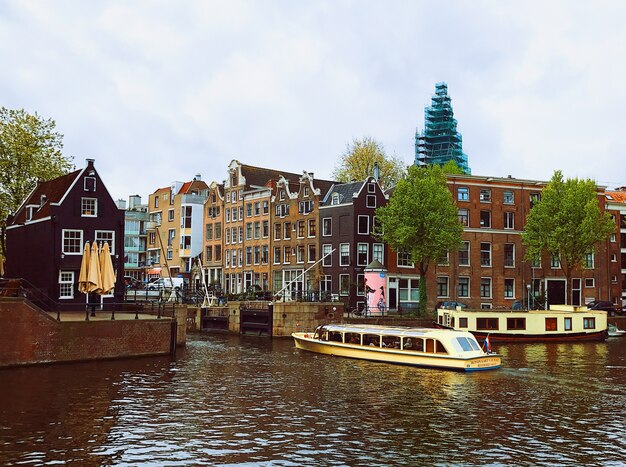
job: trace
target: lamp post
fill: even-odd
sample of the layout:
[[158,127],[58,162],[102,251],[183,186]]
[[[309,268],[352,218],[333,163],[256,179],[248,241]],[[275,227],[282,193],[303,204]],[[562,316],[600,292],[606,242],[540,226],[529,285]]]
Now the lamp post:
[[530,283],[526,285],[527,289],[527,304],[528,302],[527,310],[530,310],[531,308],[530,295],[531,289],[531,285]]

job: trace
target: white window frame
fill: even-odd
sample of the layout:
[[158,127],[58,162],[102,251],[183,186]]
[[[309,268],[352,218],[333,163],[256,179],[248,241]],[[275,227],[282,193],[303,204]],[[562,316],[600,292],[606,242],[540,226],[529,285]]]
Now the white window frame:
[[[61,249],[63,254],[70,255],[82,255],[83,253],[84,244],[83,235],[84,235],[83,230],[77,229],[62,229],[62,234],[61,239],[62,243],[62,247]],[[76,240],[78,241],[78,247],[77,251],[70,251],[66,250],[66,240],[72,240],[72,243],[75,243]],[[80,234],[78,239],[68,239],[66,237],[67,234],[72,233],[76,233],[76,232]]]
[[[490,277],[481,277],[480,280],[480,288],[479,295],[481,299],[492,299],[493,293],[493,279]],[[488,281],[489,285],[488,295],[483,295],[483,281]]]
[[[362,242],[358,242],[360,243],[357,243],[357,266],[367,266],[369,263],[369,243]],[[365,248],[365,262],[360,262],[359,259],[360,253],[360,249],[364,246]]]
[[366,195],[366,207],[369,208],[376,208],[376,196],[374,195],[368,195],[370,194]]
[[[74,298],[74,288],[75,272],[73,271],[60,270],[58,278],[59,290],[59,299],[65,300]],[[71,284],[70,289],[66,292],[69,292],[69,295],[63,295],[64,288],[61,284]]]
[[[97,198],[87,197],[82,197],[81,200],[81,217],[97,217],[98,215],[98,200]],[[88,214],[84,213],[88,210],[87,208],[89,207],[93,207],[93,214]],[[86,206],[87,202],[92,202],[92,206]]]
[[[339,246],[339,266],[349,266],[350,264],[350,244],[348,243],[340,243]],[[346,252],[347,250],[347,256],[343,256],[344,248]],[[346,257],[348,262],[344,262],[344,257]]]
[[[366,215],[358,215],[357,220],[357,234],[360,235],[369,235],[370,231],[369,226],[370,228],[370,216]],[[361,218],[365,218],[367,219],[366,226],[366,231],[361,231]]]
[[[382,264],[384,265],[385,264],[384,259],[385,254],[384,249],[384,244],[382,243],[374,243],[372,246],[372,261],[377,260]],[[379,259],[376,251],[379,247],[380,248],[379,253],[380,251],[380,259]]]
[[[327,237],[332,236],[332,217],[327,217],[322,219],[322,236]],[[329,226],[329,233],[326,233],[326,226],[327,222]]]
[[[515,297],[515,278],[504,278],[503,289],[504,298],[507,299],[514,299]],[[509,297],[507,294],[507,281],[511,281],[512,285],[511,291],[511,295]]]
[[397,266],[400,268],[413,268],[414,266],[414,262],[409,262],[410,258],[410,253],[407,252],[397,251]]
[[322,247],[322,257],[324,258],[322,261],[322,266],[325,267],[332,267],[332,248],[332,244],[323,244]]

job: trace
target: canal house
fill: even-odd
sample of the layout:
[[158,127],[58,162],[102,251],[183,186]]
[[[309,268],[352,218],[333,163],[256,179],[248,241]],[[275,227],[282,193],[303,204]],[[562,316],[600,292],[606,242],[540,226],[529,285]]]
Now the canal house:
[[49,181],[39,182],[14,215],[8,218],[6,235],[7,249],[6,276],[23,279],[25,288],[35,289],[35,299],[39,305],[47,309],[76,310],[83,309],[86,302],[85,294],[78,292],[78,281],[85,242],[108,242],[116,275],[116,281],[113,293],[105,296],[97,296],[97,300],[121,302],[123,291],[123,244],[124,213],[117,206],[95,168],[93,159],[87,159],[86,167]]

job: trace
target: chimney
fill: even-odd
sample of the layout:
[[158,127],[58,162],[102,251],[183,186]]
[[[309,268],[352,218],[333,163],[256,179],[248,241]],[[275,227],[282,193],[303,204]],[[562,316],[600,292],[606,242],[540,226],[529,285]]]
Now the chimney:
[[124,210],[126,209],[126,201],[123,199],[118,199],[117,201],[117,205],[119,209]]
[[374,178],[377,182],[379,179],[380,173],[379,166],[377,162],[375,162],[374,167]]
[[141,205],[141,196],[137,195],[132,195],[130,196],[129,197],[129,209],[134,209]]
[[195,175],[194,180],[199,181],[201,181],[201,173],[200,175],[199,173]]

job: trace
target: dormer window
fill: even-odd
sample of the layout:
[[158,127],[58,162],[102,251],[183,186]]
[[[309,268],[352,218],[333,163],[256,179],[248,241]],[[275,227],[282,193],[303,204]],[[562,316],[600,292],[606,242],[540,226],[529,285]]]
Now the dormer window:
[[87,176],[85,177],[84,178],[84,191],[93,192],[97,191],[96,190],[96,178],[91,176]]
[[33,215],[35,212],[37,208],[37,206],[33,205],[27,205],[25,210],[26,220],[27,221],[33,220],[32,219]]
[[331,198],[331,205],[338,205],[340,202],[340,198],[338,193],[333,193],[332,197]]
[[97,217],[97,198],[81,198],[81,217]]
[[305,197],[309,196],[309,188],[305,186],[303,190],[303,196]]
[[280,200],[284,200],[285,198],[285,193],[284,191],[280,191],[279,194],[279,198]]
[[47,196],[44,194],[43,193],[40,197],[40,207],[44,205],[45,204],[47,200]]

